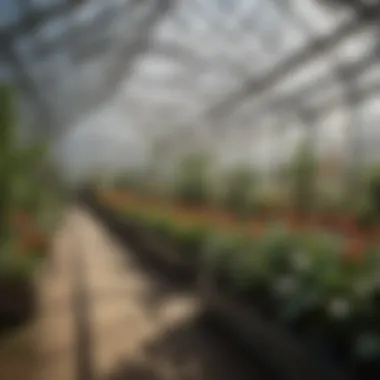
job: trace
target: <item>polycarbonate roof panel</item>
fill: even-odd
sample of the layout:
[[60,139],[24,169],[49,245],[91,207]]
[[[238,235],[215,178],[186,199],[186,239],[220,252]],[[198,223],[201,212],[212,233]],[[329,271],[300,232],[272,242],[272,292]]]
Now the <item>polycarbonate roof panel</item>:
[[[319,4],[318,0],[177,0],[83,0],[83,4],[75,7],[67,5],[64,12],[53,12],[31,32],[15,36],[13,40],[17,52],[34,84],[34,89],[42,94],[41,98],[49,107],[59,128],[75,125],[77,120],[110,101],[130,111],[135,124],[142,128],[146,125],[153,129],[159,130],[166,121],[182,132],[186,123],[189,128],[202,128],[205,119],[209,128],[241,130],[249,128],[259,128],[268,113],[278,119],[302,120],[303,111],[311,109],[324,120],[334,120],[334,112],[348,112],[343,95],[349,90],[341,76],[347,79],[344,69],[354,72],[349,77],[356,80],[360,88],[376,83],[379,77],[375,69],[377,54],[374,30],[367,28],[360,33],[349,11],[335,11]],[[13,26],[22,19],[21,0],[4,0],[0,27]],[[34,0],[34,6],[46,10],[68,2],[58,0],[54,2]],[[366,70],[372,70],[372,76],[365,86],[359,82],[366,77]],[[211,111],[217,109],[222,110],[223,120],[218,120]]]

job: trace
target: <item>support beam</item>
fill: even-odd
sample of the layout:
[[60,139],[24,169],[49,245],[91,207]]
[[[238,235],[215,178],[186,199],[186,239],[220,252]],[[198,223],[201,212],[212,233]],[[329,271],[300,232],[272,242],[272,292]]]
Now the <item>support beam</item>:
[[324,54],[331,50],[344,40],[356,32],[367,26],[371,26],[380,20],[380,5],[375,6],[370,6],[358,17],[350,20],[342,25],[330,35],[321,39],[316,39],[305,48],[303,48],[284,61],[280,61],[267,75],[259,78],[251,78],[239,89],[213,105],[208,112],[208,116],[212,118],[219,119],[232,111],[239,105],[248,98],[253,97],[257,97],[277,84],[280,80],[317,57],[319,55]]

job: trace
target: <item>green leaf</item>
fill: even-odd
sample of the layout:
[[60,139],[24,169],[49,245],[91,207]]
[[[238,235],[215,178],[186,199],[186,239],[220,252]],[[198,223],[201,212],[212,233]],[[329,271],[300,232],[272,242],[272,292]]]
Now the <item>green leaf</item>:
[[223,235],[219,233],[213,233],[205,240],[204,249],[203,259],[205,265],[217,269],[223,267],[230,264],[237,250],[237,244],[236,246],[237,237],[233,235]]
[[318,290],[310,287],[303,287],[301,282],[296,282],[296,286],[295,291],[290,293],[283,301],[281,308],[280,318],[285,321],[290,322],[295,320],[299,318],[304,313],[311,311],[320,306],[321,298]]
[[361,359],[367,360],[380,359],[380,336],[378,333],[374,333],[368,332],[370,333],[363,333],[357,337],[354,347],[354,354]]
[[18,151],[15,160],[15,167],[19,174],[26,174],[37,167],[42,161],[47,151],[47,141],[38,141],[32,145],[22,149]]
[[275,273],[279,273],[285,271],[287,271],[290,265],[290,257],[292,252],[295,248],[294,243],[294,235],[282,227],[276,226],[271,228],[261,237],[260,248],[262,254],[266,256],[268,261],[267,262],[268,264]]
[[34,275],[35,271],[38,267],[39,261],[33,252],[28,252],[16,253],[14,248],[14,244],[15,243],[11,242],[5,246],[0,256],[0,277],[21,280],[29,280]]

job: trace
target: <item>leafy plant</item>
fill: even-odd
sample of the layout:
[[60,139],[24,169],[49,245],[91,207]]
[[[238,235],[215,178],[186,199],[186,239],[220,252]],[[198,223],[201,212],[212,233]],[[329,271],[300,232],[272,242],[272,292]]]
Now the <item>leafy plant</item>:
[[[38,214],[45,200],[45,193],[39,177],[41,167],[46,149],[44,142],[39,142],[22,147],[18,142],[13,94],[9,86],[1,85],[0,90],[0,244],[4,244],[0,253],[0,276],[28,277],[34,266],[36,257],[27,253],[41,253],[46,247],[45,240],[37,231]],[[22,227],[14,224],[14,217],[21,212],[30,217]]]
[[293,168],[293,190],[294,204],[296,209],[303,213],[308,213],[313,205],[314,197],[315,183],[314,183],[316,176],[316,161],[309,144],[304,143],[299,146],[294,159]]
[[375,242],[370,244],[359,235],[346,237],[320,230],[299,231],[280,223],[272,223],[254,234],[246,224],[236,224],[236,229],[213,226],[201,220],[193,219],[193,214],[180,215],[164,209],[149,210],[149,206],[143,210],[137,207],[130,210],[130,217],[138,219],[142,225],[163,237],[185,255],[201,252],[201,265],[215,281],[236,296],[257,294],[264,291],[265,297],[276,302],[274,309],[277,318],[284,323],[293,325],[302,324],[302,329],[312,334],[340,337],[355,357],[362,358],[380,357],[378,344],[380,333],[378,322],[380,315],[380,245]]
[[217,276],[220,274],[232,280],[232,285],[236,285],[236,278],[234,275],[234,268],[236,273],[236,257],[241,250],[245,250],[247,241],[243,234],[237,233],[222,233],[219,231],[213,231],[205,241],[202,260],[204,265],[209,271]]
[[178,225],[175,229],[175,240],[177,245],[179,249],[184,251],[191,255],[195,255],[199,257],[202,255],[206,242],[211,230],[211,227],[203,223],[190,223],[188,224]]
[[224,203],[228,209],[240,215],[245,215],[249,214],[253,207],[255,178],[252,169],[248,167],[240,167],[232,169],[227,175],[224,187],[225,191],[222,197]]
[[[223,274],[223,279],[229,283],[228,287],[238,292],[252,291],[271,288],[271,298],[277,302],[277,317],[287,323],[306,322],[306,329],[326,334],[341,334],[349,346],[349,350],[361,357],[372,357],[379,354],[377,344],[380,331],[377,320],[380,315],[379,291],[380,287],[378,276],[380,265],[380,251],[377,244],[363,249],[362,259],[354,261],[346,259],[345,252],[348,243],[345,239],[335,235],[318,232],[298,234],[293,233],[282,226],[274,226],[260,236],[251,236],[244,234],[225,234],[217,233],[209,237],[205,257],[205,264],[211,268],[215,278]],[[370,329],[372,335],[370,340],[367,333]]]
[[141,210],[129,210],[126,214],[129,218],[135,222],[139,222],[140,226],[154,233],[158,237],[171,244],[180,250],[185,253],[191,252],[195,254],[199,254],[203,247],[204,241],[209,233],[209,229],[206,224],[195,221],[179,221],[166,214],[161,211],[153,212],[144,212]]
[[180,161],[176,176],[174,194],[176,198],[181,202],[189,204],[199,204],[204,202],[210,197],[209,181],[208,183],[209,178],[210,160],[208,156],[194,154],[186,157]]
[[379,219],[380,214],[377,210],[376,204],[373,198],[369,196],[365,196],[353,203],[353,214],[356,222],[359,227],[363,228],[367,228],[373,226]]
[[379,168],[375,168],[371,174],[369,178],[367,187],[368,189],[368,203],[369,203],[368,207],[372,207],[373,213],[379,220],[380,218],[380,170]]
[[0,90],[0,193],[0,237],[6,238],[11,227],[9,223],[13,210],[20,208],[27,209],[33,212],[37,211],[35,207],[38,202],[38,197],[40,189],[35,181],[36,175],[36,171],[43,158],[45,150],[45,145],[39,142],[21,149],[17,142],[17,138],[15,124],[14,107],[12,94],[10,88],[1,85]]
[[267,264],[274,273],[281,273],[289,271],[290,261],[290,257],[295,247],[295,238],[290,230],[281,225],[274,225],[265,231],[261,238],[260,247],[267,260]]
[[3,242],[0,252],[0,278],[12,281],[24,282],[24,281],[28,282],[33,274],[34,274],[38,266],[38,261],[35,255],[31,254],[31,252],[25,251],[22,246],[19,245],[16,239],[9,238],[6,242]]
[[255,195],[254,208],[256,212],[265,214],[283,210],[288,206],[288,203],[284,191],[268,191],[267,189],[264,191],[262,191]]

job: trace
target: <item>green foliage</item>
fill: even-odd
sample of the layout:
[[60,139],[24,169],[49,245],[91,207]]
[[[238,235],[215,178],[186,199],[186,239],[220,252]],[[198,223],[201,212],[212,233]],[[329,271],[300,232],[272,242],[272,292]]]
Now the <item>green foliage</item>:
[[253,238],[247,235],[243,234],[235,241],[237,244],[235,254],[231,257],[228,269],[229,269],[230,273],[229,277],[234,289],[243,291],[258,288],[262,286],[266,286],[271,280],[270,275],[270,267],[268,266],[268,262],[261,239],[257,238]]
[[152,232],[156,235],[161,237],[165,240],[169,240],[173,238],[173,229],[174,221],[170,217],[162,213],[159,212],[155,213],[147,213],[140,219],[140,223],[144,226],[143,227]]
[[244,260],[248,258],[248,246],[249,240],[247,235],[239,232],[231,233],[222,233],[218,231],[212,231],[204,242],[204,246],[202,260],[203,265],[208,269],[208,271],[217,275],[221,273],[231,280],[232,287],[236,289],[241,289],[245,287],[248,287],[250,280],[255,279],[254,272],[251,271],[252,268],[244,265]]
[[0,107],[1,111],[0,120],[0,127],[1,133],[0,140],[3,145],[0,151],[0,187],[1,191],[0,210],[1,219],[0,230],[0,235],[6,236],[9,222],[10,212],[15,209],[20,208],[26,208],[32,211],[37,211],[32,207],[37,205],[37,199],[41,191],[41,187],[36,178],[37,170],[43,159],[46,148],[44,143],[39,142],[25,148],[21,149],[16,139],[16,120],[14,116],[14,107],[12,99],[12,94],[10,90],[2,87],[0,91]]
[[11,148],[10,145],[14,137],[13,119],[14,115],[13,109],[14,105],[12,101],[12,95],[9,88],[4,86],[0,86],[0,239],[4,239],[6,237],[8,218],[9,220],[10,208],[9,210],[12,194],[12,189],[9,185],[9,179],[12,174],[9,165],[9,161],[12,156]]
[[[277,302],[278,318],[288,324],[313,317],[309,328],[315,328],[314,323],[327,331],[345,331],[351,340],[352,350],[360,357],[380,357],[379,343],[380,329],[377,322],[380,315],[380,283],[378,276],[380,269],[380,245],[368,246],[354,262],[345,256],[346,242],[342,237],[321,231],[305,232],[296,232],[285,225],[269,225],[261,235],[252,235],[244,231],[219,231],[203,223],[178,220],[161,211],[156,213],[131,210],[126,212],[128,217],[159,236],[188,257],[188,253],[201,253],[202,265],[217,277],[222,274],[229,287],[237,293],[259,289],[269,289],[269,296]],[[209,163],[204,157],[191,156],[180,162],[175,194],[179,200],[189,203],[202,203],[208,199],[210,192],[208,187]],[[309,149],[304,144],[298,152],[292,172],[294,201],[298,211],[308,212],[313,204],[313,197],[316,163]],[[223,199],[230,209],[240,213],[245,211],[255,188],[255,176],[246,168],[238,168],[227,176]],[[355,200],[361,224],[371,224],[380,212],[380,177],[378,173],[372,175],[368,183],[366,198]],[[326,211],[340,211],[345,209],[344,204],[331,191],[318,206]],[[285,203],[285,196],[281,193],[262,199],[261,206],[270,210]]]
[[240,215],[249,215],[254,206],[255,176],[251,168],[247,167],[239,167],[233,169],[227,173],[224,185],[224,193],[222,197],[223,202],[229,210]]
[[14,140],[14,136],[15,132],[13,126],[15,122],[15,110],[15,106],[13,100],[13,95],[9,86],[0,85],[0,126],[1,124],[0,133],[0,152],[4,155],[8,150],[8,143]]
[[351,200],[350,205],[350,210],[353,214],[359,226],[364,227],[369,227],[373,225],[380,220],[380,169],[377,167],[375,167],[367,173],[366,178],[361,196],[354,200]]
[[281,225],[274,225],[266,230],[261,237],[260,246],[261,253],[266,256],[268,268],[275,273],[282,273],[287,271],[289,266],[289,260],[296,243],[294,234]]
[[[343,238],[318,232],[296,235],[282,226],[274,226],[260,236],[251,236],[244,234],[218,234],[210,235],[205,250],[205,264],[212,268],[212,273],[224,273],[225,280],[229,281],[229,287],[238,291],[272,288],[270,296],[277,301],[278,317],[285,322],[292,322],[313,316],[314,322],[319,324],[322,329],[329,330],[339,329],[345,331],[351,339],[352,349],[360,351],[360,355],[375,355],[374,342],[367,342],[364,338],[357,342],[354,338],[365,332],[368,326],[378,326],[376,321],[380,314],[380,305],[376,299],[380,286],[378,279],[380,264],[380,247],[375,245],[363,253],[363,258],[355,263],[343,259],[344,243]],[[375,336],[380,337],[380,329],[374,331]],[[311,329],[317,327],[310,324]]]
[[367,195],[362,197],[362,198],[353,202],[352,209],[354,217],[359,227],[365,228],[373,226],[379,219],[380,214],[376,210],[375,202],[371,198],[371,197]]
[[119,178],[115,181],[114,186],[117,189],[124,190],[129,189],[133,187],[133,181],[131,178],[130,174],[125,174]]
[[338,330],[346,335],[350,342],[352,351],[360,358],[379,357],[378,346],[378,339],[380,332],[377,321],[380,316],[380,282],[378,278],[380,267],[380,246],[376,243],[365,248],[360,257],[353,261],[345,256],[346,240],[340,236],[319,231],[297,232],[281,224],[271,224],[259,235],[254,235],[243,229],[229,230],[220,230],[199,221],[177,219],[161,210],[155,212],[143,211],[136,208],[125,210],[126,216],[152,232],[183,254],[185,260],[190,259],[194,261],[200,259],[201,266],[218,279],[222,278],[234,295],[241,293],[249,294],[264,289],[268,291],[268,297],[276,301],[277,318],[285,323],[293,323],[307,320],[311,329],[322,329],[327,332]]
[[141,226],[147,230],[153,233],[164,241],[183,252],[197,254],[202,250],[204,242],[209,233],[209,228],[203,223],[186,221],[178,222],[162,212],[144,212],[140,210],[129,209],[124,214],[128,219]]
[[269,213],[274,211],[281,210],[288,206],[288,202],[285,195],[283,191],[273,191],[275,190],[270,191],[266,189],[265,191],[260,191],[255,197],[255,210],[259,213]]
[[371,205],[373,208],[378,218],[380,218],[380,168],[376,168],[371,175],[369,180],[368,187],[369,196]]
[[367,331],[362,333],[357,337],[355,341],[354,352],[356,356],[365,361],[376,361],[380,356],[380,333],[377,331]]
[[122,190],[131,190],[140,193],[146,193],[148,185],[146,176],[141,170],[135,169],[134,170],[130,169],[129,171],[125,173],[114,181],[114,188]]
[[38,257],[28,252],[17,252],[17,247],[14,239],[9,238],[4,243],[3,241],[0,250],[0,278],[5,279],[9,278],[10,280],[23,282],[24,281],[29,281],[31,276],[35,273],[39,263]]
[[0,275],[18,278],[26,278],[31,275],[36,263],[36,257],[28,252],[18,252],[15,244],[20,242],[21,236],[14,236],[13,231],[14,227],[11,223],[12,213],[20,211],[29,212],[40,222],[37,217],[42,205],[46,200],[46,195],[39,170],[43,161],[46,148],[45,144],[40,142],[21,148],[17,140],[17,121],[15,115],[15,106],[12,92],[9,87],[2,85],[0,89],[0,242],[1,246],[0,259]]
[[209,234],[209,227],[201,223],[174,223],[172,233],[174,243],[179,249],[194,255],[197,254],[197,255],[203,250],[203,246],[205,241]]
[[329,191],[324,187],[319,193],[316,202],[318,212],[327,213],[341,213],[347,211],[347,208],[343,201],[341,194],[335,194],[331,191]]
[[295,156],[293,166],[293,190],[294,204],[297,210],[304,212],[309,212],[313,205],[316,174],[316,161],[310,145],[304,143],[299,148]]
[[209,157],[205,155],[192,154],[181,160],[177,169],[174,192],[175,198],[181,202],[188,204],[200,204],[209,199],[210,193],[209,181],[210,167],[211,162]]

